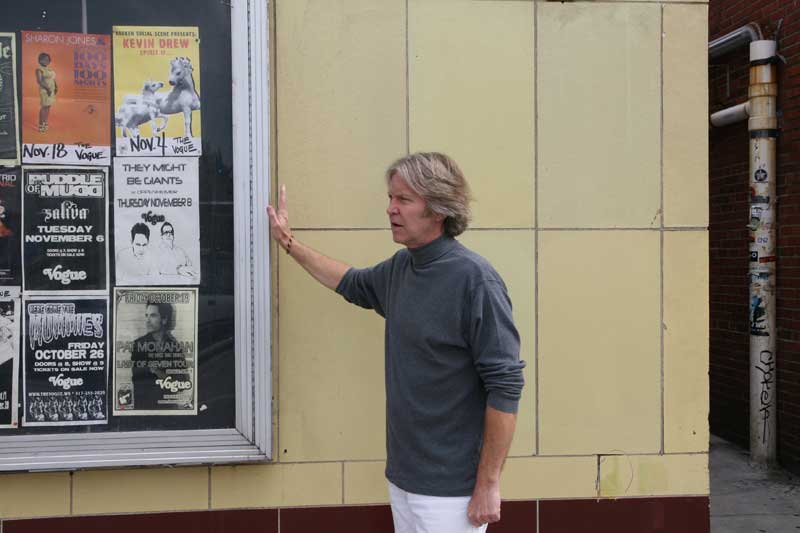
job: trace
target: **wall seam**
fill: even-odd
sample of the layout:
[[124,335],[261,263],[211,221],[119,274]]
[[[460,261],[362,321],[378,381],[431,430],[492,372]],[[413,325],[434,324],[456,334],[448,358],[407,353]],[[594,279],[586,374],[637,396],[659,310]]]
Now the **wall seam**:
[[596,489],[596,497],[599,498],[601,497],[601,472],[600,467],[601,459],[601,455],[597,454],[596,457],[596,481],[595,485]]
[[[580,3],[603,4],[631,4],[652,5],[660,3],[656,0],[649,1],[645,0],[602,0],[598,1],[592,0],[571,0],[571,3],[580,4]],[[704,5],[708,6],[710,2],[701,0],[697,1],[684,0],[682,1],[676,1],[662,0],[660,4],[677,5]],[[536,2],[549,1],[554,1],[552,0],[535,0]]]
[[[654,232],[667,231],[708,231],[708,227],[698,226],[672,227],[654,227],[650,226],[634,227],[551,227],[521,226],[519,227],[470,227],[467,231],[536,231],[540,232],[555,231],[650,231]],[[335,231],[389,231],[388,227],[295,227],[292,231],[314,231],[318,232]]]
[[207,469],[208,475],[208,510],[212,510],[212,478],[211,471],[212,467],[208,465]]
[[409,31],[409,0],[405,0],[405,57],[406,61],[405,68],[406,108],[406,153],[410,155],[410,48],[409,44],[410,40]]
[[660,454],[664,454],[665,448],[665,388],[664,384],[665,378],[664,325],[664,223],[665,218],[664,211],[664,89],[664,11],[665,7],[662,3],[660,11],[660,55],[659,66],[660,106],[659,129],[660,145],[659,149],[660,209],[659,254],[659,282],[660,286],[659,295],[659,320],[660,364],[660,406],[661,410],[660,423]]
[[[538,138],[538,14],[539,2],[534,2],[534,15],[533,20],[534,28],[533,51],[533,67],[534,71],[533,82],[534,116],[533,124],[534,140],[534,166],[533,170],[534,182],[533,192],[534,196],[534,314],[534,371],[535,375],[534,382],[535,389],[534,398],[534,414],[535,418],[534,429],[535,433],[534,446],[534,455],[538,455],[540,451],[540,411],[539,346],[539,234],[539,207],[538,203],[539,195],[539,177],[538,173],[539,163]],[[538,500],[537,502],[537,532],[538,530]]]
[[[275,299],[275,315],[272,321],[274,325],[273,340],[273,351],[271,355],[272,371],[274,368],[274,376],[270,376],[272,380],[274,411],[274,434],[275,438],[272,447],[275,452],[273,460],[277,462],[281,462],[280,420],[280,348],[281,344],[280,331],[280,263],[277,244],[273,243],[276,253],[270,257],[275,257],[275,285],[274,289]],[[278,184],[279,168],[279,136],[278,73],[278,33],[277,1],[271,2],[272,10],[272,22],[274,26],[273,45],[274,59],[272,63],[274,65],[273,80],[274,88],[272,96],[274,104],[273,114],[275,122],[274,132],[275,160],[274,164],[275,170],[275,192],[274,201],[278,199],[280,185]]]
[[[74,472],[70,472],[69,475],[69,515],[72,516],[74,515]],[[0,533],[2,533],[2,530],[0,530]]]
[[[376,463],[385,464],[386,459],[344,458],[332,460],[303,460],[283,461],[279,464],[286,466],[295,465],[328,465],[340,463]],[[663,456],[702,455],[708,455],[709,451],[685,451],[661,453],[658,450],[650,452],[635,452],[617,453],[610,451],[602,453],[603,456],[641,456],[645,457],[650,456],[654,457]],[[534,458],[549,459],[587,458],[594,457],[595,453],[572,453],[568,454],[538,454],[534,457],[529,455],[508,455],[507,459],[530,459]]]
[[345,461],[341,461],[341,475],[342,481],[341,479],[342,491],[342,502],[343,506],[346,502],[345,495]]

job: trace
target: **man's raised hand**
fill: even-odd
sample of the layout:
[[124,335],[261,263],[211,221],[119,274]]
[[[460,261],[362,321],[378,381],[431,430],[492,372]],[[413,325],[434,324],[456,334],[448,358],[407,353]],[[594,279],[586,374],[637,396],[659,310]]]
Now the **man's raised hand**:
[[271,236],[279,243],[281,247],[286,248],[291,238],[291,231],[288,219],[288,211],[286,205],[286,188],[283,184],[280,188],[278,207],[277,212],[272,205],[268,205],[267,210],[269,218]]

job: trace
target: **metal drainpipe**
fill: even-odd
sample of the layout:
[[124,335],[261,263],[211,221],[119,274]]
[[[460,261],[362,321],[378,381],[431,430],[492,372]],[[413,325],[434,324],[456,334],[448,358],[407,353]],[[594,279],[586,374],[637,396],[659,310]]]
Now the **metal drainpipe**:
[[752,462],[765,466],[776,462],[776,255],[776,144],[778,132],[776,107],[777,87],[776,69],[777,55],[777,41],[761,40],[750,43],[749,103],[750,161],[750,255],[749,260],[750,298],[750,453]]
[[758,24],[754,23],[750,23],[714,40],[709,43],[709,58],[713,59],[748,43],[754,41],[763,39],[762,33]]

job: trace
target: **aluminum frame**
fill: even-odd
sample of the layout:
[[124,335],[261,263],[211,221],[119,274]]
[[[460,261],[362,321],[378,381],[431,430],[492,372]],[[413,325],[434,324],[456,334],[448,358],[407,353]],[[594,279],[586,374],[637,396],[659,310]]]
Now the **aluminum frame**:
[[265,208],[269,192],[270,91],[269,20],[269,0],[231,0],[232,76],[235,204],[234,236],[237,248],[234,277],[235,294],[236,382],[236,427],[230,429],[151,431],[5,436],[0,438],[0,471],[76,470],[85,468],[160,465],[245,463],[270,460],[272,456],[271,415],[271,339],[268,225]]

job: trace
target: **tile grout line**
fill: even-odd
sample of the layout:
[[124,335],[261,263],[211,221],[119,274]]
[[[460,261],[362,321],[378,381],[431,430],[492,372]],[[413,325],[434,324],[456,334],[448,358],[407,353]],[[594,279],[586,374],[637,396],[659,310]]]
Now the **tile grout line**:
[[405,83],[406,92],[405,96],[406,112],[406,154],[410,154],[410,49],[409,44],[410,40],[409,35],[409,0],[405,0]]
[[[335,460],[286,461],[281,461],[280,465],[286,466],[297,465],[328,465],[342,463],[354,463],[352,464],[375,463],[385,465],[386,459],[342,458]],[[602,453],[604,457],[628,456],[633,457],[682,456],[701,455],[708,455],[708,451],[674,452],[669,452],[662,454],[658,450],[650,452],[639,452],[617,453],[612,452]],[[561,459],[584,458],[595,457],[595,453],[574,453],[570,454],[540,454],[535,457],[539,459]],[[532,459],[531,455],[522,454],[524,455],[508,455],[507,459]]]
[[664,381],[665,377],[664,368],[665,359],[664,346],[664,225],[665,218],[664,213],[664,81],[664,6],[662,3],[660,11],[660,50],[659,73],[660,95],[660,128],[659,132],[660,142],[659,160],[660,166],[660,215],[659,248],[659,311],[660,373],[660,406],[661,410],[660,423],[660,454],[664,455],[665,447],[665,392]]
[[[533,145],[534,155],[534,165],[533,172],[534,178],[533,197],[534,207],[534,326],[535,330],[534,337],[534,384],[535,388],[534,397],[534,414],[535,418],[534,427],[535,434],[534,445],[534,455],[538,455],[540,451],[540,426],[539,421],[540,417],[539,364],[539,245],[539,233],[536,229],[539,224],[539,208],[538,201],[539,197],[538,184],[539,180],[538,171],[539,162],[538,143],[538,17],[539,2],[535,2],[533,8],[533,79],[533,90],[534,110],[533,125],[534,141]],[[537,532],[538,530],[538,500],[537,502]]]
[[[467,231],[528,231],[547,232],[570,231],[647,231],[658,232],[662,231],[669,232],[692,231],[708,231],[708,226],[660,227],[645,226],[641,227],[558,227],[538,228],[534,226],[526,227],[470,227]],[[388,227],[296,227],[293,231],[317,232],[338,231],[389,231]]]
[[599,498],[601,497],[601,472],[600,467],[601,457],[598,453],[596,456],[596,483],[595,481],[596,488],[596,497]]
[[[272,434],[274,426],[274,439],[271,452],[275,452],[272,461],[281,462],[279,414],[280,410],[280,381],[279,377],[280,331],[279,325],[280,321],[280,286],[279,249],[277,244],[273,241],[276,253],[275,264],[275,313],[274,320],[270,316],[271,328],[274,324],[273,340],[272,344],[273,350],[270,356],[270,374],[272,393],[270,400],[270,416],[271,426],[269,430]],[[275,127],[274,143],[275,149],[275,176],[276,192],[275,200],[277,200],[280,186],[278,182],[279,169],[278,144],[278,112],[279,112],[277,87],[278,83],[278,33],[277,2],[273,1],[271,5],[272,25],[274,33],[273,37],[274,65],[273,81],[274,85],[274,100],[275,109],[274,113]],[[272,407],[274,401],[274,423],[272,423],[273,411]],[[273,376],[273,367],[275,372]]]

